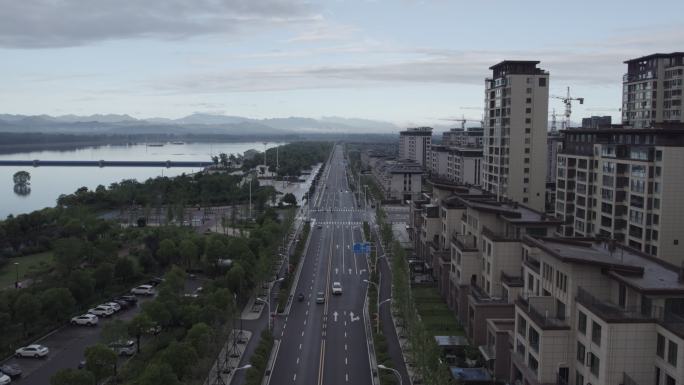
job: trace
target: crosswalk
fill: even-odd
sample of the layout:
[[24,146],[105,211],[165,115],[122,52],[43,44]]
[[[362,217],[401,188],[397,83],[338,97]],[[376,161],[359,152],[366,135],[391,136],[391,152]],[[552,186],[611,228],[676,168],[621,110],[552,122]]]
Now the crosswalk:
[[361,213],[365,212],[364,210],[354,209],[333,209],[332,211],[328,209],[312,209],[311,212],[346,212]]
[[318,225],[360,225],[364,223],[361,221],[316,221],[317,226]]

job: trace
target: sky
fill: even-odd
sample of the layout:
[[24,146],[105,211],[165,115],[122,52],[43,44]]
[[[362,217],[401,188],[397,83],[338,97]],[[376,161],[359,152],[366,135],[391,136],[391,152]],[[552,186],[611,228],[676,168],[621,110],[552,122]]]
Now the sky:
[[[540,60],[540,67],[550,72],[550,93],[563,96],[569,86],[574,97],[585,97],[585,105],[573,105],[573,121],[589,115],[612,115],[619,122],[624,61],[657,52],[684,50],[683,1],[575,1],[485,0],[479,1],[421,0],[321,0],[0,0],[0,113],[38,115],[117,113],[142,118],[158,117],[177,118],[197,112],[262,118],[295,116],[310,117],[335,116],[385,120],[401,126],[448,123],[451,118],[481,119],[485,78],[492,73],[488,68],[502,60]],[[550,111],[563,112],[562,101],[551,98]]]

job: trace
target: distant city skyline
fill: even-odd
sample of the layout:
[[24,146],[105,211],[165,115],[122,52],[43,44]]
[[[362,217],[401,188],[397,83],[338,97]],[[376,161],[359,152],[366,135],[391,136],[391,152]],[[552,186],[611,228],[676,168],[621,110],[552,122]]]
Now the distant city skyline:
[[[26,0],[21,2],[0,0],[0,70],[4,74],[0,94],[0,113],[35,115],[127,114],[142,119],[154,117],[177,118],[196,112],[262,118],[297,116],[308,117],[335,116],[389,121],[400,126],[449,125],[449,118],[481,119],[484,96],[484,81],[490,66],[502,60],[541,60],[540,67],[550,72],[550,95],[562,95],[569,85],[573,96],[585,97],[585,105],[573,105],[573,122],[590,115],[611,115],[619,123],[625,60],[653,53],[679,51],[684,44],[684,31],[680,26],[684,3],[656,0],[647,6],[660,11],[645,18],[637,1],[573,2],[551,7],[544,1],[527,1],[522,4],[503,1],[469,4],[434,0],[305,2],[277,0],[247,1],[144,1],[124,0],[114,3],[97,0]],[[549,112],[563,113],[561,100],[550,99]]]

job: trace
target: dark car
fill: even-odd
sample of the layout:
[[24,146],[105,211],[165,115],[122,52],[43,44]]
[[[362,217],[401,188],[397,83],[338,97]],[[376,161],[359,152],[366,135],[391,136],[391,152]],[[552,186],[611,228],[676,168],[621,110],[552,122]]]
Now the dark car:
[[122,300],[127,302],[131,305],[135,305],[138,301],[138,298],[132,295],[125,295],[117,298],[117,300]]
[[124,299],[118,298],[114,299],[111,301],[117,304],[121,307],[121,310],[125,310],[135,305],[131,303]]
[[84,369],[86,366],[86,360],[81,360],[78,365],[77,368],[80,369]]
[[153,278],[146,283],[148,284],[156,287],[157,286],[163,282],[164,282],[164,279],[159,277],[155,277]]
[[0,372],[8,376],[13,380],[20,377],[22,375],[22,371],[19,365],[13,364],[7,364],[0,366]]

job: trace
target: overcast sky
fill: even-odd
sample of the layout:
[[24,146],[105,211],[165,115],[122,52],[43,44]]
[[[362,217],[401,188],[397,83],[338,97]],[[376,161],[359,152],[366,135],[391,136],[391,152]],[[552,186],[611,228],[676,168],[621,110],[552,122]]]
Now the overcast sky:
[[[325,1],[243,0],[0,0],[0,113],[35,114],[72,114],[121,113],[141,118],[157,116],[175,118],[198,111],[259,118],[295,116],[315,117],[326,116],[358,117],[391,121],[400,125],[433,124],[454,116],[480,120],[488,67],[504,59],[541,60],[541,67],[551,72],[551,94],[564,94],[568,85],[573,95],[586,98],[585,105],[573,108],[574,120],[592,114],[619,116],[622,76],[626,68],[622,61],[652,53],[684,50],[684,1],[539,1],[517,0],[455,1],[441,0],[329,0]],[[561,101],[552,100],[550,106],[562,113]]]

